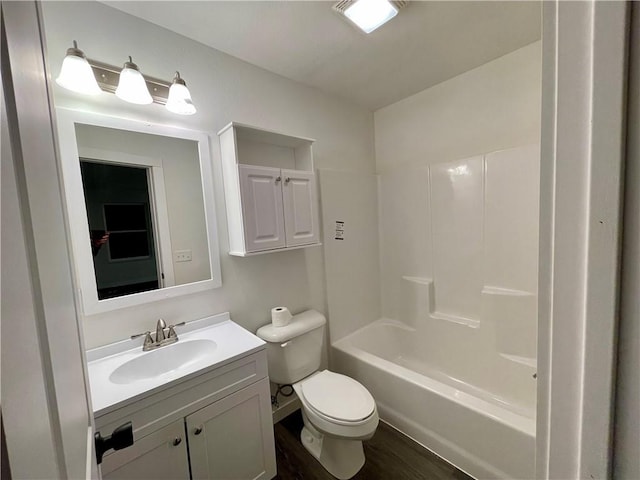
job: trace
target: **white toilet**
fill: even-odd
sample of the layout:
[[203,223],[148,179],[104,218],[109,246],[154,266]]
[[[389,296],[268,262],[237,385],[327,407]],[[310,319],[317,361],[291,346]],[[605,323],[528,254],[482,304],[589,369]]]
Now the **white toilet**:
[[268,324],[258,330],[257,335],[267,343],[269,377],[272,382],[281,385],[291,384],[301,402],[304,425],[301,435],[301,440],[306,449],[314,456],[329,473],[340,479],[349,479],[359,471],[365,462],[362,441],[372,437],[379,422],[378,412],[373,397],[365,387],[350,377],[325,370],[319,372],[324,335],[325,317],[317,311],[310,310],[294,316],[288,325],[279,327]]

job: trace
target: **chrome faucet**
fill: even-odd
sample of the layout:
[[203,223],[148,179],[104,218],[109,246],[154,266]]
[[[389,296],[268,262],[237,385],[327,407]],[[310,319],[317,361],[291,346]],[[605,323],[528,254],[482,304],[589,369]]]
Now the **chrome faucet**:
[[166,328],[166,324],[164,320],[161,317],[157,322],[156,326],[155,343],[159,343],[165,340],[165,336],[164,329]]
[[137,334],[131,336],[131,340],[141,336],[145,336],[143,343],[142,351],[148,351],[167,345],[173,344],[179,340],[178,336],[175,330],[176,327],[185,325],[185,322],[167,326],[165,321],[162,319],[158,319],[156,326],[155,341],[153,338],[150,331]]

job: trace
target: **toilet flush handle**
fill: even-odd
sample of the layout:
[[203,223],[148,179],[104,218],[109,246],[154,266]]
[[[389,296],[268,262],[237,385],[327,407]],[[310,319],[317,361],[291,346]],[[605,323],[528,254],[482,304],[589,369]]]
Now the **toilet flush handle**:
[[283,343],[280,346],[283,348],[287,346],[292,342],[288,341]]

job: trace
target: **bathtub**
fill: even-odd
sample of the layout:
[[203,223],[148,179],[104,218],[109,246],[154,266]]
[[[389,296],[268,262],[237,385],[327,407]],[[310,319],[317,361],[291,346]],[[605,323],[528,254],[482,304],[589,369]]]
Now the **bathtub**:
[[[416,330],[399,321],[381,319],[332,344],[332,368],[358,380],[368,388],[376,400],[381,419],[409,436],[433,452],[475,478],[527,479],[534,478],[535,448],[535,389],[532,399],[530,392],[504,392],[492,387],[496,382],[486,381],[487,389],[482,388],[457,373],[454,367],[435,362],[428,352],[436,350],[417,342]],[[535,367],[521,365],[514,370],[518,379],[526,376],[525,382],[534,382]],[[484,367],[489,377],[499,375],[493,364],[487,363]],[[456,352],[449,352],[448,357],[456,357]]]

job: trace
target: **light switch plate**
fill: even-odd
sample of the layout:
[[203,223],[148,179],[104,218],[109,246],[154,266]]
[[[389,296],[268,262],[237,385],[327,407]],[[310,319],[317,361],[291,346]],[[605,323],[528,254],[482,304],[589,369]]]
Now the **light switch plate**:
[[192,261],[192,250],[177,250],[175,251],[174,252],[174,258],[175,262],[185,262]]

